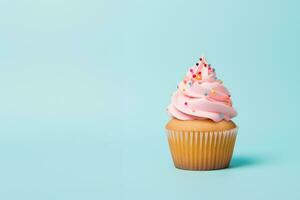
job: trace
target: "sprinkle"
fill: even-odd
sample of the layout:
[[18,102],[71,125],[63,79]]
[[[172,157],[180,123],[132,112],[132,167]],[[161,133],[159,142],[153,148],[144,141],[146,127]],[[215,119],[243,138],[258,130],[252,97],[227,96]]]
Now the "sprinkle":
[[189,104],[186,102],[183,104],[186,106]]
[[213,68],[213,72],[215,72],[215,68]]
[[178,84],[177,86],[177,90],[179,88]]
[[185,85],[187,82],[185,79],[184,81],[183,81]]
[[230,93],[228,96],[229,97],[231,97]]
[[199,75],[197,75],[195,79],[197,80],[201,80],[201,76]]
[[192,74],[194,75],[191,77],[195,78],[196,76],[196,74]]
[[201,61],[202,61],[202,58],[198,59]]
[[187,83],[191,86],[192,84],[192,82]]
[[196,66],[200,65],[198,64],[200,63],[196,63]]
[[206,96],[209,94],[206,92],[203,94]]
[[208,64],[209,67],[211,67],[211,64]]
[[193,73],[193,69],[190,69],[190,72]]
[[200,71],[196,74],[201,75],[201,71]]

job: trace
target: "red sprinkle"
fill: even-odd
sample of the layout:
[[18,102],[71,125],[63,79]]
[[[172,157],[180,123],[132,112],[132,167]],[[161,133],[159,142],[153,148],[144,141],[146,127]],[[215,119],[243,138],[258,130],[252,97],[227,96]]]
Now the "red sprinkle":
[[201,71],[199,71],[198,74],[201,75]]
[[193,73],[193,69],[190,69],[190,72]]
[[188,103],[187,102],[184,103],[187,107]]
[[197,75],[193,74],[193,78],[196,78],[196,76]]
[[184,84],[188,83],[186,82],[188,81],[184,80]]
[[207,67],[207,64],[204,64],[205,67]]

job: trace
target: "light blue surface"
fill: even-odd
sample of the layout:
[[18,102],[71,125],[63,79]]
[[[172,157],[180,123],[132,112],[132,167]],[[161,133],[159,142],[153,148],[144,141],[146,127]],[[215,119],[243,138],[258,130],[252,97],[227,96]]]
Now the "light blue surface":
[[[250,199],[300,199],[299,183],[300,173],[299,144],[300,136],[298,124],[300,95],[299,70],[300,23],[299,4],[295,1],[158,1],[111,1],[55,0],[33,1],[1,0],[0,6],[0,199],[9,200],[123,199],[129,200],[176,199]],[[235,120],[240,129],[231,169],[206,172],[193,172],[178,170],[173,167],[163,127],[168,119],[165,109],[176,86],[191,65],[203,54],[216,69],[218,77],[222,79],[233,95],[234,105],[240,114]]]

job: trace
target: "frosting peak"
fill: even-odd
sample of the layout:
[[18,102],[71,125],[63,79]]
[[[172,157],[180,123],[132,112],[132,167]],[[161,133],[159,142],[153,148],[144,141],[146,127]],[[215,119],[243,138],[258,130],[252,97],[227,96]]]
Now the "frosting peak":
[[236,111],[232,106],[231,96],[229,92],[225,86],[223,86],[222,81],[217,79],[216,75],[215,70],[210,64],[208,64],[205,58],[201,57],[197,63],[192,67],[189,70],[183,80],[179,83],[177,91],[172,95],[171,103],[168,107],[168,113],[172,116],[178,119],[183,120],[208,119],[218,122],[224,119],[229,120],[237,115]]

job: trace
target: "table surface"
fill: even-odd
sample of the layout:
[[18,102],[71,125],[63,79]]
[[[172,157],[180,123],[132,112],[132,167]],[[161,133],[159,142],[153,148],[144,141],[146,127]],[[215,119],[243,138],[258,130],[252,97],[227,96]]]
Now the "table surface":
[[[34,1],[4,1],[0,3],[0,199],[54,200],[99,199],[208,199],[257,199],[300,199],[299,184],[300,172],[298,119],[299,115],[300,87],[298,75],[300,62],[298,57],[300,27],[298,11],[299,4],[295,1],[188,1],[150,1],[90,0],[60,1],[56,0]],[[231,93],[234,105],[239,114],[234,120],[239,127],[237,142],[230,168],[222,170],[199,172],[179,170],[174,168],[169,151],[164,127],[169,119],[165,110],[178,83],[191,65],[203,54],[216,70],[218,76]]]

